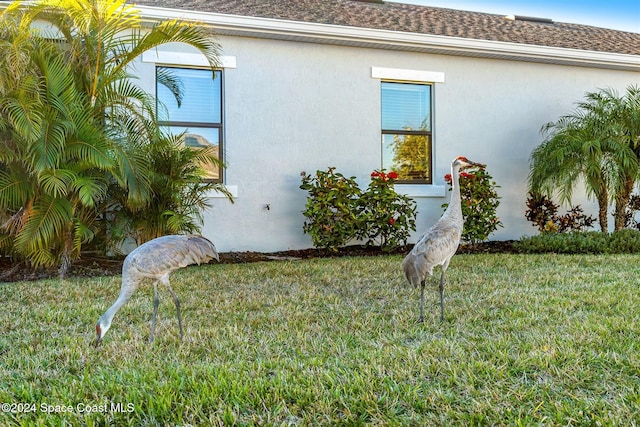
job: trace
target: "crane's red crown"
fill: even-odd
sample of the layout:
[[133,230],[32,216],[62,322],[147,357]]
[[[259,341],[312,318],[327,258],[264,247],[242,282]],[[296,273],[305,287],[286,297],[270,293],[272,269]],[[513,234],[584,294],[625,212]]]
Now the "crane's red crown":
[[486,165],[472,161],[471,161],[464,156],[458,156],[453,162],[458,161],[466,163],[476,167],[484,168],[487,166]]

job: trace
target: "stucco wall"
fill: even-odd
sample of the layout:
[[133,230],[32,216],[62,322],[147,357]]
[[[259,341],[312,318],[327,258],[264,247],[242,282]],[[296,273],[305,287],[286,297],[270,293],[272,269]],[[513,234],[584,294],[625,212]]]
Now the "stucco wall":
[[[586,92],[612,86],[622,92],[630,84],[640,82],[639,73],[522,62],[450,56],[235,37],[220,37],[224,55],[235,59],[235,67],[224,71],[224,147],[226,164],[225,183],[237,190],[235,205],[221,198],[212,198],[213,207],[207,211],[203,234],[213,240],[221,251],[270,251],[312,247],[311,239],[302,232],[305,192],[299,189],[301,171],[314,172],[334,165],[341,174],[357,176],[362,188],[367,187],[370,171],[380,167],[380,80],[371,77],[371,67],[379,67],[444,72],[445,82],[436,84],[434,94],[434,183],[438,196],[416,198],[418,205],[417,229],[412,242],[442,214],[441,205],[447,201],[443,178],[455,156],[462,155],[486,164],[500,188],[501,203],[498,214],[504,225],[491,239],[515,239],[525,234],[534,234],[535,230],[524,217],[530,151],[541,142],[540,128],[543,124],[571,111]],[[135,67],[142,85],[153,92],[153,63],[145,62]],[[595,206],[578,196],[574,201],[595,212]],[[168,50],[178,51],[177,45]]]

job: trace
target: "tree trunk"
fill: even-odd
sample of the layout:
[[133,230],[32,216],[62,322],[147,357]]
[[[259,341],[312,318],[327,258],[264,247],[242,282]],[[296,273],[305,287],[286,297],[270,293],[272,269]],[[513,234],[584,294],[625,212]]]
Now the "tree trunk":
[[598,193],[597,198],[599,209],[599,221],[601,232],[605,233],[608,232],[608,220],[607,216],[608,212],[608,194],[607,190],[604,186],[600,188],[600,192]]
[[614,212],[614,231],[618,231],[624,229],[626,225],[625,222],[627,209],[632,192],[636,182],[632,179],[626,179],[623,187],[616,195],[615,205]]
[[[63,234],[63,246],[60,254],[60,258],[58,272],[60,280],[64,279],[71,265],[72,261],[73,240],[73,236],[72,232],[67,229]],[[71,225],[68,227],[72,227],[72,223]]]

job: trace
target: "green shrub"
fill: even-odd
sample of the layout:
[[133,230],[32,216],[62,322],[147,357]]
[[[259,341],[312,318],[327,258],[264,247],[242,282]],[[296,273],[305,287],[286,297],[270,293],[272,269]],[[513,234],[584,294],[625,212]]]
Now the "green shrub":
[[608,253],[616,254],[625,253],[640,253],[640,231],[632,229],[623,229],[612,233],[609,237],[608,249]]
[[309,192],[305,209],[303,213],[306,218],[303,227],[304,232],[310,235],[314,246],[336,250],[356,237],[358,225],[358,211],[357,200],[361,193],[354,177],[346,178],[342,174],[335,172],[335,167],[329,167],[327,171],[316,171],[315,175],[309,175],[305,172],[301,172],[302,182],[300,188]]
[[550,253],[573,254],[611,254],[634,253],[640,252],[640,231],[636,230],[626,229],[609,234],[595,231],[583,232],[555,233],[542,233],[536,236],[524,237],[514,244],[514,248],[517,252],[524,253]]

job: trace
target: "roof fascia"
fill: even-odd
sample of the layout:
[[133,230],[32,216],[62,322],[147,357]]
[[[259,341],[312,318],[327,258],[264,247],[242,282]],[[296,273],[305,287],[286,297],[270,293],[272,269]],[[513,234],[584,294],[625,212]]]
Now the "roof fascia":
[[218,34],[340,45],[421,52],[450,55],[524,61],[634,71],[640,71],[640,55],[632,55],[504,42],[373,29],[244,16],[190,11],[144,6],[137,6],[143,17],[153,21],[165,19],[178,19],[200,22],[214,26]]

